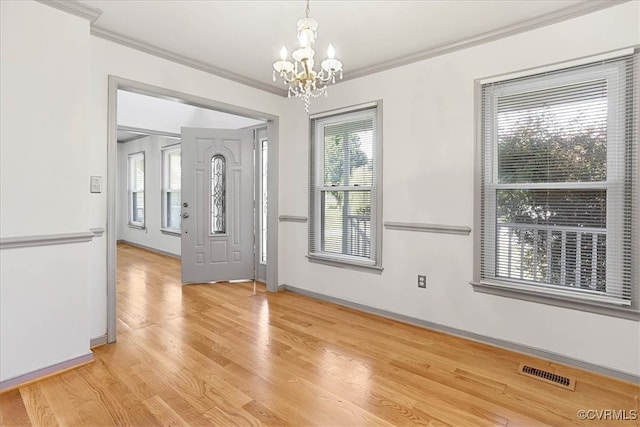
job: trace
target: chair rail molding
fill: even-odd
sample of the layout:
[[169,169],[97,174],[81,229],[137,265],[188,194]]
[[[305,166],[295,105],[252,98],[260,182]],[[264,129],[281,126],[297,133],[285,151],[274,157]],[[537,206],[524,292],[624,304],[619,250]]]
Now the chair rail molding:
[[279,221],[282,222],[289,222],[306,223],[309,219],[305,216],[284,215],[280,215],[279,217]]
[[397,222],[386,221],[384,225],[386,229],[408,231],[425,232],[446,234],[465,235],[469,235],[471,231],[471,228],[467,226],[421,223]]
[[95,237],[101,236],[105,229],[99,228],[95,228],[88,231],[82,231],[65,233],[32,235],[5,237],[0,237],[0,250],[27,247],[48,246],[52,245],[78,243],[89,242]]

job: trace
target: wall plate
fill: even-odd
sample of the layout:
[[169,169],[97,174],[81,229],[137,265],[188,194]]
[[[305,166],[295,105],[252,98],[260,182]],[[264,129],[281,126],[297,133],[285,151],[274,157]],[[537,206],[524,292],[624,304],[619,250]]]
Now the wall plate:
[[90,193],[100,193],[102,192],[101,187],[102,177],[98,176],[91,176],[90,179]]

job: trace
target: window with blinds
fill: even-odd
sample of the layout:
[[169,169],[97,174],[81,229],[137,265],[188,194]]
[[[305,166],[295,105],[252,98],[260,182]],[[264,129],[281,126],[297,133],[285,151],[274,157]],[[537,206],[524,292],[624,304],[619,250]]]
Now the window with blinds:
[[130,154],[128,157],[128,183],[129,205],[129,224],[138,227],[144,227],[145,223],[145,195],[144,191],[145,183],[145,161],[144,152]]
[[259,225],[260,239],[260,247],[259,262],[266,265],[267,261],[267,249],[268,235],[267,231],[268,217],[268,138],[261,138],[259,141],[259,145],[261,152],[259,157],[260,161],[260,183],[259,181],[260,191]]
[[377,108],[376,106],[331,116],[312,119],[311,124],[310,235],[310,256],[318,256],[346,263],[379,265],[376,242],[380,234],[377,211],[379,201],[378,160]]
[[632,305],[632,267],[633,231],[638,224],[638,160],[637,155],[638,83],[637,78],[638,54],[521,78],[482,85],[481,282],[525,290],[618,305]]
[[162,167],[163,173],[162,196],[162,214],[163,228],[167,230],[179,232],[181,228],[181,152],[180,145],[176,145],[167,147],[162,150]]

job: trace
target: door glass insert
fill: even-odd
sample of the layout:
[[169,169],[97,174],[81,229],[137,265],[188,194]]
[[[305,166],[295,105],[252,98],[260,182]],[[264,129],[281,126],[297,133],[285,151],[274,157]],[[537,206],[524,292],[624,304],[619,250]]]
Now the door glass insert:
[[211,214],[210,231],[211,234],[222,234],[226,233],[225,214],[226,203],[225,176],[226,162],[224,156],[220,155],[214,155],[211,161],[211,205],[210,210]]
[[261,167],[262,176],[261,177],[261,217],[260,262],[266,265],[267,259],[267,215],[268,201],[267,194],[268,172],[268,143],[266,139],[261,141],[262,146]]

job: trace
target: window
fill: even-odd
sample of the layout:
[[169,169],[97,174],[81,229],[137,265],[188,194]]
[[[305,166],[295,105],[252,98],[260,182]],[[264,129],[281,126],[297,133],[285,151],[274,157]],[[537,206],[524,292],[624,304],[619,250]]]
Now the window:
[[211,185],[210,198],[211,202],[210,211],[211,215],[210,234],[214,235],[219,234],[225,234],[226,230],[225,212],[226,204],[226,162],[224,156],[219,154],[212,157],[211,162]]
[[311,129],[310,249],[309,259],[313,261],[345,264],[381,269],[381,232],[380,227],[381,199],[379,166],[381,147],[378,130],[380,108],[376,103],[366,108],[329,116],[311,118]]
[[260,157],[261,161],[261,177],[260,182],[261,186],[260,199],[260,207],[261,211],[260,220],[260,256],[259,261],[262,265],[267,263],[267,224],[268,200],[267,196],[268,180],[268,142],[267,138],[260,139],[261,155]]
[[181,152],[180,145],[176,145],[167,147],[162,150],[162,169],[163,173],[162,190],[162,214],[163,228],[168,231],[179,232],[181,227]]
[[128,157],[128,184],[129,206],[129,225],[136,227],[145,227],[145,210],[144,206],[145,196],[144,192],[145,182],[145,159],[144,152],[130,154]]
[[527,77],[482,85],[482,151],[480,271],[480,283],[559,299],[625,306],[632,305],[632,228],[637,226],[637,176],[637,112],[633,103],[639,87],[633,80],[638,57],[630,55],[624,57]]

